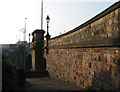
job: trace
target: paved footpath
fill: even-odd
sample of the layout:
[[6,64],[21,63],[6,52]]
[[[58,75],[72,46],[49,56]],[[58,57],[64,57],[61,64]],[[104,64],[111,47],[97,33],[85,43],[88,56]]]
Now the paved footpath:
[[[42,90],[44,91],[47,90],[45,91],[53,90],[57,90],[55,91],[59,90],[57,91],[61,90],[59,91],[64,90],[69,90],[76,91],[83,90],[83,89],[72,85],[67,83],[67,84],[63,82],[53,79],[49,78],[30,78],[25,80],[28,82],[25,88],[25,90],[29,92],[29,91],[33,92]],[[31,91],[32,90],[34,91]]]

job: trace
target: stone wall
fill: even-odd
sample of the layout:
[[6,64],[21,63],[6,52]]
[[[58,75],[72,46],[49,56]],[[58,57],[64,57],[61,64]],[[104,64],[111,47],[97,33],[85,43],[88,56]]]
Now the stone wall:
[[118,87],[118,63],[120,63],[120,49],[118,48],[110,48],[107,47],[103,48],[82,48],[64,49],[50,49],[49,53],[50,53],[47,57],[47,69],[49,72],[50,76],[55,77],[53,78],[58,78],[62,79],[66,81],[74,82],[79,86],[86,86],[91,85],[98,88],[103,89],[113,89]]
[[32,50],[32,70],[35,71],[35,50]]
[[69,32],[49,40],[49,54],[45,55],[47,65],[47,69],[51,77],[59,78],[63,80],[73,82],[77,84],[79,86],[88,86],[92,85],[94,88],[103,90],[108,89],[110,90],[115,89],[120,87],[120,36],[120,2],[118,2],[113,5],[93,18],[76,28],[70,31]]

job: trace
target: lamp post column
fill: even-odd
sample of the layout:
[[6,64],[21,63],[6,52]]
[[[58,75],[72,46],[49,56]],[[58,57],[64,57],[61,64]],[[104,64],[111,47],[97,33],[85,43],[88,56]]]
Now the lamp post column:
[[47,22],[47,39],[46,37],[47,41],[47,48],[48,46],[49,34],[48,30],[49,28],[49,24]]
[[46,20],[47,22],[47,33],[46,37],[47,43],[46,50],[46,54],[50,53],[49,52],[48,48],[49,44],[48,46],[48,41],[50,38],[49,31],[48,33],[49,27],[49,23],[50,19],[48,15],[47,16]]

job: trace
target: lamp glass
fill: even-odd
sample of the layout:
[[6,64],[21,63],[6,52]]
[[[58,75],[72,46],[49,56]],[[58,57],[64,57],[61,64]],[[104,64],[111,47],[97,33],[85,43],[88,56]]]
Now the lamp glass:
[[50,20],[49,16],[47,16],[46,21],[48,24]]

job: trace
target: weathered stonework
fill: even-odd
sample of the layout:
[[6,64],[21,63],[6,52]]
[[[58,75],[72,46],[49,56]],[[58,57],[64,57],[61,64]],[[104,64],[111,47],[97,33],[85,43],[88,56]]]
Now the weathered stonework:
[[32,50],[32,70],[36,71],[35,70],[35,50]]
[[73,82],[77,84],[77,86],[88,86],[92,85],[95,89],[108,90],[114,90],[118,88],[120,88],[120,2],[117,2],[106,10],[95,17],[89,21],[88,21],[84,24],[63,35],[53,38],[49,41],[49,54],[45,56],[46,60],[47,68],[51,77],[59,78],[64,80],[67,81]]
[[[105,47],[107,48],[83,48],[65,49],[50,49],[50,53],[47,57],[46,59],[47,63],[47,69],[52,77],[56,77],[65,80],[69,80],[70,82],[74,82],[78,85],[86,86],[91,85],[92,85],[100,89],[107,89],[111,88],[113,89],[118,88],[118,64],[120,60],[120,49],[118,48],[111,48]],[[106,85],[106,87],[102,86],[105,85]]]

